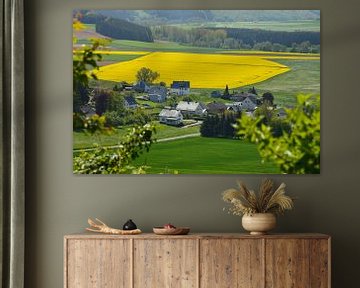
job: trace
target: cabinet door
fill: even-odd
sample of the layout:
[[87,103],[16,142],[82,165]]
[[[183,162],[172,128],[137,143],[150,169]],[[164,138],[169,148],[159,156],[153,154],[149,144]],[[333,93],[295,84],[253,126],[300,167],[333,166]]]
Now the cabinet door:
[[67,264],[65,283],[65,288],[127,288],[131,287],[131,249],[130,240],[86,239],[68,239],[66,252]]
[[134,242],[134,288],[172,288],[176,287],[183,288],[188,288],[197,287],[198,272],[197,265],[197,240],[191,239],[136,239]]
[[204,239],[200,241],[200,287],[205,288],[211,287],[214,288],[258,288],[263,287],[264,283],[263,242],[259,239]]
[[312,239],[310,242],[310,288],[326,288],[330,287],[331,280],[330,277],[330,264],[331,266],[330,259],[330,240],[326,239]]
[[266,239],[266,288],[285,288],[289,287],[296,288],[300,288],[309,287],[309,258],[309,240],[305,239]]

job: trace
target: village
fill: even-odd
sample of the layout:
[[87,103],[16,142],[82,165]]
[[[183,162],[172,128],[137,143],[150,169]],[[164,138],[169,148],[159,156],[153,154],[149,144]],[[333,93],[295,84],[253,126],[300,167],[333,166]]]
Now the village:
[[[127,110],[146,109],[157,111],[153,115],[153,120],[157,120],[162,124],[178,127],[198,125],[202,125],[202,120],[207,116],[223,114],[227,111],[231,112],[244,113],[250,116],[253,116],[258,107],[267,101],[268,105],[268,109],[273,109],[278,117],[282,119],[286,117],[285,109],[278,107],[274,102],[274,97],[269,91],[259,96],[254,86],[247,91],[233,90],[230,92],[226,84],[225,90],[215,90],[211,91],[205,101],[194,101],[191,96],[197,93],[191,91],[191,81],[179,80],[172,82],[168,89],[163,83],[155,85],[150,85],[143,81],[139,81],[133,84],[134,85],[123,82],[113,88],[124,96],[124,106]],[[97,113],[95,108],[85,104],[81,109],[84,114],[89,117]]]

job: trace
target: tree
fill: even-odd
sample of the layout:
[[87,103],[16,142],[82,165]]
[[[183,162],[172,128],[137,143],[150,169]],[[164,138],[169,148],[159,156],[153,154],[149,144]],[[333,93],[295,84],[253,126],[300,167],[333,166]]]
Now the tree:
[[262,123],[263,124],[268,126],[271,128],[271,132],[274,137],[278,137],[282,136],[284,132],[288,132],[292,130],[289,124],[286,120],[279,118],[277,114],[277,110],[269,102],[265,100],[256,110],[254,113],[257,118],[261,118],[261,119],[258,123],[258,127],[260,127]]
[[95,91],[94,99],[95,103],[95,108],[96,114],[100,115],[100,116],[104,113],[109,109],[110,100],[111,96],[110,92],[104,89],[99,89]]
[[273,106],[274,98],[273,94],[270,92],[265,92],[262,96],[263,103],[268,102],[269,104],[269,105]]
[[73,172],[79,174],[129,174],[127,173],[136,174],[145,173],[145,167],[141,166],[139,167],[135,167],[130,163],[140,156],[145,151],[149,151],[150,147],[154,141],[152,139],[152,135],[155,131],[154,126],[147,124],[146,125],[133,127],[125,137],[123,141],[115,149],[97,145],[93,150],[82,151],[73,158]]
[[257,95],[257,92],[254,86],[251,88],[249,88],[248,93],[250,93],[256,95]]
[[287,115],[286,122],[291,126],[291,131],[285,131],[281,137],[275,137],[272,132],[272,128],[264,124],[260,124],[263,116],[254,118],[244,115],[237,122],[235,126],[238,134],[254,143],[256,143],[260,154],[263,159],[273,161],[280,169],[282,173],[297,174],[315,174],[320,173],[320,102],[320,96],[303,95],[299,95],[297,99],[297,106],[293,109],[287,109]]
[[227,83],[222,97],[224,99],[230,99],[230,95],[228,86]]
[[146,83],[153,83],[156,79],[160,77],[160,75],[158,72],[154,71],[153,72],[150,68],[144,67],[143,67],[137,72],[136,77],[139,82],[142,81],[143,81]]
[[235,124],[237,119],[240,115],[240,113],[229,111],[223,111],[225,112],[213,115],[207,115],[203,121],[202,126],[201,124],[200,130],[201,136],[206,137],[217,137],[234,138],[235,134],[234,124]]

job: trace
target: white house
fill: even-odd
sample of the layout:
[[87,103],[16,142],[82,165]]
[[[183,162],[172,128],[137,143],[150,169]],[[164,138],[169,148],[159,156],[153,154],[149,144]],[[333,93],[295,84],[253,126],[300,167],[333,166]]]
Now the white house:
[[206,106],[203,104],[199,102],[192,102],[180,101],[176,107],[176,110],[181,111],[182,114],[185,115],[193,115],[202,116],[206,114]]
[[190,92],[190,81],[173,81],[173,82],[170,87],[170,92],[171,94],[182,95],[188,95]]
[[167,90],[166,87],[162,86],[151,86],[148,93],[149,99],[151,101],[160,103],[166,101],[167,94]]
[[254,111],[257,107],[257,101],[256,97],[254,97],[248,96],[250,97],[246,97],[241,101],[230,103],[225,104],[227,105],[229,110],[238,111]]
[[181,112],[177,110],[163,109],[159,114],[159,122],[164,124],[176,126],[181,125],[183,121],[183,116]]

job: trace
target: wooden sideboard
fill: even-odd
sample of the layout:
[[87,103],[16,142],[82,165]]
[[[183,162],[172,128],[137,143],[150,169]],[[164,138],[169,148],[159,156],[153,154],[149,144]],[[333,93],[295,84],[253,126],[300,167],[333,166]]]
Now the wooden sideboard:
[[64,244],[64,288],[171,288],[175,287],[188,288],[290,288],[327,288],[331,287],[330,262],[330,237],[322,234],[274,234],[262,236],[252,236],[245,234],[191,234],[184,236],[160,236],[153,234],[144,234],[133,236],[121,236],[90,234],[65,235]]

